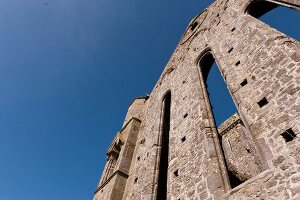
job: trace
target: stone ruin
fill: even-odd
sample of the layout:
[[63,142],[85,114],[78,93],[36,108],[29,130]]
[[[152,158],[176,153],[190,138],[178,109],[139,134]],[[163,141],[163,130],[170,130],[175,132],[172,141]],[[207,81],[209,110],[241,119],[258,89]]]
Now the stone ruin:
[[[259,17],[280,5],[300,11],[300,0],[217,0],[192,20],[189,25],[150,95],[136,98],[130,105],[122,128],[116,135],[107,152],[107,162],[94,195],[94,200],[120,200],[124,199],[137,200],[184,200],[239,199],[243,200],[262,199],[300,199],[300,107],[300,42],[261,22]],[[209,70],[215,62],[226,83],[238,112],[216,128],[214,114],[211,107],[206,85]]]

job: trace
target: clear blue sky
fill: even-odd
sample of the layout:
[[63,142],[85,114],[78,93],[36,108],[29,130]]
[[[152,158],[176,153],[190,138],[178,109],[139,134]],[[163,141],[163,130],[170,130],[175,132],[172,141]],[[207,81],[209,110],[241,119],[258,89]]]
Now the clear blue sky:
[[120,0],[1,0],[0,4],[0,126],[0,200],[88,200],[92,197],[105,162],[105,152],[114,135],[121,127],[128,105],[134,97],[144,95],[150,92],[177,44],[190,19],[210,4],[211,0],[192,0],[187,3],[179,0],[168,1],[164,0],[141,1],[135,0],[124,1]]

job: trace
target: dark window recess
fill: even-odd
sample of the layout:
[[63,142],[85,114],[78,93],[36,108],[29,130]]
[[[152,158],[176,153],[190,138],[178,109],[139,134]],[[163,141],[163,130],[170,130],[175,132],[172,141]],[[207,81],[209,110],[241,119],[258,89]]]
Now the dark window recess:
[[241,62],[240,61],[236,62],[235,66],[236,65],[237,66],[239,66]]
[[137,157],[137,160],[140,161],[140,157],[141,156]]
[[170,122],[171,102],[171,92],[168,92],[165,96],[165,97],[163,101],[163,110],[161,140],[161,146],[159,164],[158,180],[157,193],[157,200],[159,200],[166,199],[167,195],[167,187],[168,173],[168,169],[169,161],[168,163],[169,147],[169,138]]
[[186,137],[185,136],[181,138],[181,141],[184,142],[186,141]]
[[229,49],[228,53],[231,53],[232,52],[234,48],[233,47]]
[[274,28],[298,40],[299,42],[300,38],[300,37],[299,21],[297,25],[294,23],[289,23],[294,19],[299,19],[300,17],[300,12],[294,9],[279,5],[278,4],[267,1],[258,1],[256,0],[251,3],[248,7],[246,11],[248,14],[256,18]]
[[258,102],[257,102],[260,108],[261,107],[262,107],[268,104],[269,103],[267,99],[265,97],[262,99]]
[[292,129],[287,129],[286,131],[281,134],[281,136],[286,140],[284,141],[289,142],[296,138],[296,134],[294,133]]
[[139,178],[135,178],[134,181],[134,183],[137,183],[138,179]]
[[240,84],[242,87],[246,85],[248,83],[247,79],[244,79]]
[[231,32],[234,32],[236,28],[235,27],[231,29]]
[[187,82],[185,81],[181,82],[184,84]]
[[186,118],[188,115],[188,113],[187,113],[182,117]]
[[174,174],[177,178],[179,175],[179,170],[175,170],[177,171],[174,171]]
[[195,22],[191,25],[191,30],[194,31],[198,25],[198,22],[197,21]]

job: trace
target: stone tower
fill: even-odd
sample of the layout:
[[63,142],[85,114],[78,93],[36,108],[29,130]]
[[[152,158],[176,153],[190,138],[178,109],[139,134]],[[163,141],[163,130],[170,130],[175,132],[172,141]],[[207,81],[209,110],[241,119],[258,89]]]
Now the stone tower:
[[[94,196],[94,200],[120,200],[124,199],[137,200],[141,199],[150,200],[168,200],[249,199],[300,199],[300,52],[300,43],[259,20],[260,16],[278,6],[283,6],[300,11],[300,0],[218,0],[191,21],[153,90],[149,96],[136,98],[130,106],[122,128],[117,134],[107,152],[107,162]],[[210,67],[216,62],[236,106],[238,112],[228,119],[220,127],[216,126],[206,86],[206,81]]]

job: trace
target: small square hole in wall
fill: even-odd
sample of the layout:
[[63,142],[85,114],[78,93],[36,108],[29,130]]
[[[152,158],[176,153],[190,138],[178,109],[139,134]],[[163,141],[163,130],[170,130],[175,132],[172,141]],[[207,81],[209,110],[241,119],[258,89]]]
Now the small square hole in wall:
[[262,107],[268,104],[269,103],[267,99],[265,97],[262,99],[258,102],[257,102],[260,108],[261,107]]
[[231,53],[232,52],[234,48],[233,47],[229,49],[228,53]]
[[287,129],[286,131],[281,134],[281,136],[286,140],[284,141],[289,142],[296,138],[296,134],[294,133],[292,129]]
[[231,29],[231,32],[234,32],[236,28],[235,27]]
[[144,137],[140,142],[140,144],[144,144],[146,139]]
[[140,161],[140,156],[139,157],[138,155],[137,160]]
[[134,183],[137,183],[138,179],[139,178],[135,178],[134,181]]
[[185,142],[186,141],[186,137],[185,136],[181,138],[181,142]]
[[240,61],[236,62],[235,66],[236,65],[237,66],[239,66],[241,62]]
[[244,79],[240,84],[242,87],[246,85],[248,83],[247,79]]
[[188,115],[188,113],[187,113],[182,117],[186,118]]
[[180,176],[179,175],[179,170],[178,170],[174,171],[175,178],[176,177]]

